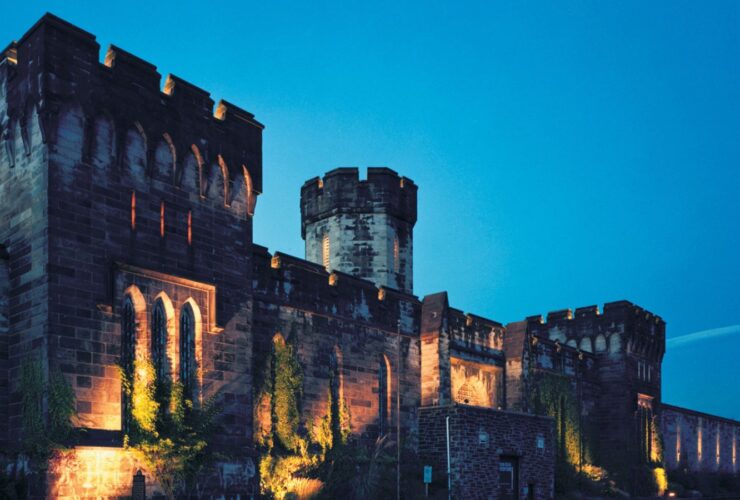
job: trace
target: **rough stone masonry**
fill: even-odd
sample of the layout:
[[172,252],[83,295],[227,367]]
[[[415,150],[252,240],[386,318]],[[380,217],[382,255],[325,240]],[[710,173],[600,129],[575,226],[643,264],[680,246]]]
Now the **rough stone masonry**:
[[[299,195],[306,260],[266,249],[252,242],[252,222],[262,185],[262,124],[250,113],[222,99],[216,105],[208,92],[170,74],[163,83],[156,66],[112,45],[101,62],[96,37],[48,13],[0,56],[0,447],[3,464],[24,467],[16,452],[23,435],[21,367],[28,359],[40,360],[45,376],[59,369],[75,392],[79,424],[87,430],[71,455],[74,466],[53,463],[34,488],[35,495],[60,498],[129,496],[134,472],[141,466],[123,447],[125,411],[118,366],[128,355],[161,361],[165,375],[177,381],[188,363],[194,365],[193,395],[199,402],[214,395],[221,402],[224,433],[215,445],[235,458],[220,464],[209,485],[213,494],[246,495],[256,492],[254,433],[264,416],[255,395],[254,375],[277,339],[292,343],[304,374],[301,424],[306,427],[329,412],[326,395],[336,374],[355,440],[370,442],[391,432],[398,418],[404,441],[433,466],[435,477],[446,478],[447,424],[450,428],[451,493],[458,498],[553,498],[555,460],[578,448],[580,460],[619,471],[663,461],[667,467],[736,474],[739,422],[662,404],[661,365],[665,347],[665,322],[658,316],[626,301],[552,312],[507,325],[450,306],[446,291],[418,298],[413,291],[413,230],[417,220],[417,185],[387,168],[369,168],[365,180],[355,168],[340,168],[306,182]],[[538,415],[546,387],[561,387],[559,412]],[[565,401],[577,408],[578,432],[573,434],[564,417]],[[155,477],[147,474],[148,492],[160,491]],[[184,331],[183,314],[189,315],[192,330]],[[180,340],[192,334],[192,348]]]

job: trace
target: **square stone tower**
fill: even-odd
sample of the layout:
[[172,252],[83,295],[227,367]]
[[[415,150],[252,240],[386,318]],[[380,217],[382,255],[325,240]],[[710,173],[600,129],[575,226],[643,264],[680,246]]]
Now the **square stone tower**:
[[[246,457],[251,431],[251,271],[252,215],[261,184],[263,126],[249,113],[222,100],[215,108],[209,93],[171,75],[162,86],[156,67],[112,45],[101,62],[96,37],[48,13],[0,55],[0,227],[1,266],[7,268],[7,283],[0,283],[0,333],[6,329],[0,349],[0,381],[7,375],[8,383],[0,385],[0,401],[8,403],[0,428],[10,430],[2,451],[16,449],[23,436],[20,377],[24,362],[39,362],[44,377],[60,371],[74,391],[85,444],[114,457],[106,462],[126,484],[91,481],[108,486],[105,492],[84,491],[84,496],[130,495],[131,467],[121,448],[125,416],[118,365],[132,358],[153,358],[164,376],[177,380],[192,376],[193,400],[202,401],[217,393],[223,402],[224,446],[232,446]],[[77,483],[49,485],[48,497],[74,496]],[[80,474],[114,474],[83,460]]]

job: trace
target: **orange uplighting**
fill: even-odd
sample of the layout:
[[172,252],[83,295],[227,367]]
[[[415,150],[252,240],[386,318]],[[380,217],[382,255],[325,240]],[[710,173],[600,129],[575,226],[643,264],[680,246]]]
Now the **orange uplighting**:
[[188,245],[192,245],[192,211],[188,210],[187,223],[187,235]]
[[161,201],[160,208],[160,236],[164,238],[165,232],[165,205],[164,201]]
[[135,231],[136,227],[136,195],[135,191],[132,191],[131,198],[131,229]]
[[[93,498],[130,495],[133,475],[140,466],[129,452],[121,448],[99,447],[79,447],[52,458],[49,469],[50,475],[50,497],[76,498],[83,497]],[[154,484],[150,483],[148,488],[153,488]]]

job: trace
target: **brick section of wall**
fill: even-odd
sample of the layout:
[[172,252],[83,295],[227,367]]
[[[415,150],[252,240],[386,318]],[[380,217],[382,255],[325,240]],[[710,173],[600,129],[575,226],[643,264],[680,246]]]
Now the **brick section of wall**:
[[391,373],[390,422],[394,430],[397,407],[396,392],[399,378],[397,356],[399,345],[396,330],[399,319],[401,324],[401,420],[404,434],[413,440],[416,434],[416,410],[419,405],[419,324],[420,304],[415,297],[390,291],[380,300],[379,291],[372,283],[339,273],[333,286],[329,284],[329,275],[321,266],[282,254],[276,254],[275,259],[262,247],[254,246],[254,265],[255,312],[254,316],[255,360],[263,362],[270,355],[273,336],[278,332],[289,342],[296,346],[304,377],[303,419],[306,426],[327,414],[327,400],[329,388],[329,361],[331,353],[338,347],[342,389],[350,413],[352,433],[372,441],[379,433],[379,397],[378,374],[383,355],[387,358]]
[[[534,487],[534,498],[544,500],[552,498],[554,491],[553,479],[555,454],[553,434],[554,422],[550,418],[518,413],[465,406],[442,406],[438,407],[424,407],[419,410],[419,451],[422,462],[433,465],[433,476],[446,477],[446,419],[449,415],[452,498],[486,499],[499,497],[499,468],[501,457],[513,457],[517,459],[519,471],[519,498],[527,498],[529,488]],[[543,446],[538,448],[538,438]]]
[[664,404],[661,409],[660,420],[660,427],[663,438],[665,464],[669,470],[685,468],[693,472],[730,473],[738,473],[740,469],[738,445],[740,447],[740,422],[734,420],[706,414],[687,409]]
[[[330,268],[372,281],[375,285],[388,287],[408,293],[413,293],[413,229],[417,215],[417,187],[412,181],[387,168],[368,168],[367,180],[360,181],[358,168],[339,168],[327,173],[322,180],[315,178],[306,182],[301,190],[302,235],[306,243],[306,260],[323,265],[324,236],[328,235],[330,243]],[[397,266],[394,245],[398,240],[398,261]]]

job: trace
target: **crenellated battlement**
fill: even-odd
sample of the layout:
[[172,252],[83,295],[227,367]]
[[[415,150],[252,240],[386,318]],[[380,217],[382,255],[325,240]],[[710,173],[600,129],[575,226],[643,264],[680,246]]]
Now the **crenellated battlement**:
[[[158,149],[164,146],[170,155],[165,161],[174,166],[165,172],[165,180],[181,188],[184,179],[192,177],[191,186],[201,197],[219,199],[226,208],[233,205],[251,214],[262,187],[262,125],[248,112],[224,100],[215,105],[208,92],[174,75],[167,75],[164,84],[156,66],[114,45],[108,48],[103,63],[99,63],[100,49],[95,36],[51,14],[46,14],[19,40],[9,45],[0,55],[0,87],[4,88],[4,105],[0,107],[0,137],[8,144],[3,148],[13,167],[15,135],[22,134],[24,146],[28,143],[26,129],[31,121],[37,120],[44,144],[58,149],[57,138],[72,135],[61,128],[71,126],[81,128],[80,161],[84,162],[103,148],[112,159],[111,167],[123,168],[132,156],[141,158],[145,173],[156,176],[156,162],[164,156]],[[141,144],[142,153],[129,154],[132,143]],[[189,163],[195,163],[196,174],[188,174]],[[103,136],[111,144],[94,144]],[[76,159],[77,151],[70,151],[72,158]]]
[[332,170],[325,174],[323,178],[315,177],[305,182],[301,190],[302,235],[304,239],[307,225],[331,215],[345,213],[386,213],[414,225],[417,219],[417,186],[409,179],[399,175],[394,170],[383,167],[368,167],[366,180],[360,180],[358,168],[345,167]]
[[574,310],[566,309],[549,312],[546,316],[540,315],[531,316],[526,318],[528,329],[534,335],[578,347],[587,352],[618,352],[626,348],[631,352],[641,353],[648,357],[662,358],[665,342],[665,323],[662,318],[628,301],[623,300],[604,304],[602,311],[597,305],[581,307]]

